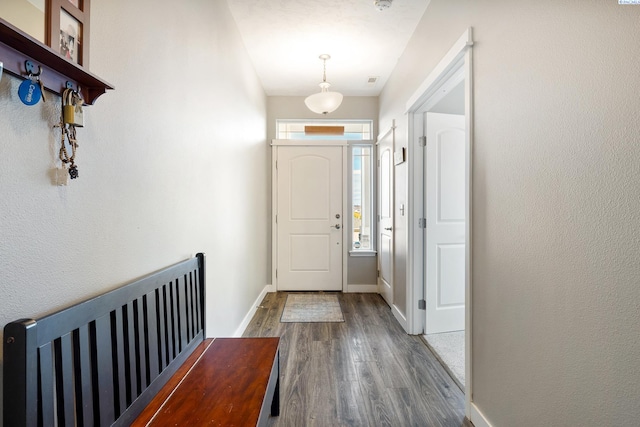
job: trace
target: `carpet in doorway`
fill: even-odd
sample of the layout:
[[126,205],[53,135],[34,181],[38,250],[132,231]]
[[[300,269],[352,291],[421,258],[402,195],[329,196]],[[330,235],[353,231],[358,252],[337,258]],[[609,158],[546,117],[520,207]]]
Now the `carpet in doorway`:
[[337,296],[328,294],[289,294],[286,301],[280,321],[282,323],[301,323],[324,322],[344,322],[344,318]]
[[436,355],[446,366],[455,377],[462,388],[464,388],[465,380],[465,331],[458,331],[453,332],[424,335],[428,345]]

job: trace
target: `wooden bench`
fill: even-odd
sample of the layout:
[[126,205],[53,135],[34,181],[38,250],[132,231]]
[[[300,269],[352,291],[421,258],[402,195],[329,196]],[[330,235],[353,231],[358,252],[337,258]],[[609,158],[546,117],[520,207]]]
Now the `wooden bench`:
[[5,426],[108,426],[151,425],[265,425],[270,414],[276,416],[279,412],[279,338],[227,338],[205,339],[205,255],[199,255],[117,289],[40,319],[23,319],[7,324],[4,330],[3,412]]

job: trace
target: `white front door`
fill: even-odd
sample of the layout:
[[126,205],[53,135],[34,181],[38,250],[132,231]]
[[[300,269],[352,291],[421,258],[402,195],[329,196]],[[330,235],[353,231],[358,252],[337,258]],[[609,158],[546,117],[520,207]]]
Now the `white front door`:
[[465,326],[465,226],[466,199],[465,192],[465,117],[461,115],[426,113],[426,127],[427,131],[425,187],[426,219],[426,323],[425,331],[426,334],[464,330]]
[[393,154],[394,130],[393,128],[377,142],[378,164],[378,212],[379,216],[378,237],[378,290],[390,307],[393,305],[393,192]]
[[276,270],[277,290],[300,291],[342,291],[343,264],[343,211],[343,146],[278,146],[276,168],[277,184],[276,211],[277,241],[277,255]]

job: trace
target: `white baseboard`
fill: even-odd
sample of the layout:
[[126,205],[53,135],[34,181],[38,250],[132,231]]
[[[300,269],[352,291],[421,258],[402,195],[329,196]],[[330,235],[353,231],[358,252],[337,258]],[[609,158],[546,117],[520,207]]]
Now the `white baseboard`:
[[256,312],[258,307],[268,292],[275,292],[274,285],[266,285],[252,305],[251,308],[244,318],[239,327],[238,327],[232,337],[241,337],[248,326],[251,320]]
[[349,293],[378,293],[378,285],[376,284],[348,284],[347,287],[346,292]]
[[492,427],[491,424],[473,402],[469,405],[470,412],[470,420],[475,427]]
[[395,305],[392,305],[391,309],[392,313],[396,319],[401,325],[405,331],[408,331],[408,325],[406,317],[399,311]]

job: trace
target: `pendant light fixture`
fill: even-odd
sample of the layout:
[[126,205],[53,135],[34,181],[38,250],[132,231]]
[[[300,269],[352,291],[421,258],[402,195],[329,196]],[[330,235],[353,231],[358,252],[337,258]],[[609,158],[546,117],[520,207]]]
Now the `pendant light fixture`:
[[330,84],[326,80],[326,61],[331,58],[329,54],[323,54],[318,57],[323,61],[324,70],[323,75],[323,80],[319,85],[321,89],[321,92],[308,96],[305,100],[306,106],[312,111],[319,114],[325,114],[325,115],[334,111],[341,105],[343,98],[342,93],[329,91]]

